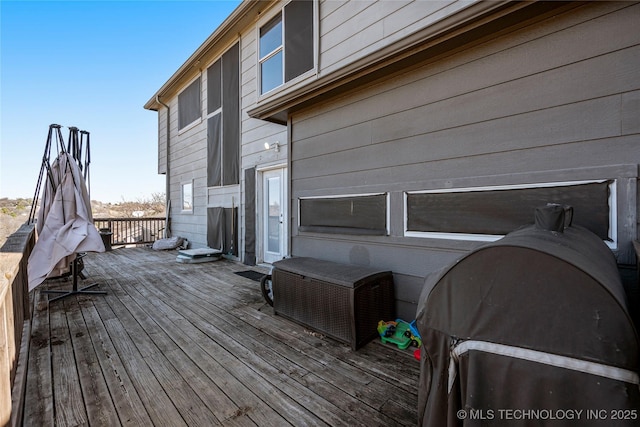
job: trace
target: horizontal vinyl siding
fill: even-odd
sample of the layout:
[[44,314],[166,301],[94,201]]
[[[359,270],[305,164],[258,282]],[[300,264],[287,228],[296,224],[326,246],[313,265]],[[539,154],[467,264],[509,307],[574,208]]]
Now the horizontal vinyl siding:
[[[170,132],[170,188],[171,210],[171,230],[172,236],[178,236],[188,239],[192,247],[199,247],[206,246],[206,202],[207,198],[206,175],[206,121],[203,113],[201,122],[182,131],[178,132],[178,102],[176,96],[168,104],[171,109]],[[193,181],[193,211],[186,213],[181,212],[182,200],[182,184]],[[203,93],[201,100],[201,112],[206,104],[205,90],[206,73],[203,74],[201,86]]]
[[[258,97],[257,41],[256,37],[257,33],[256,28],[251,28],[241,34],[240,55],[240,70],[241,76],[240,85],[241,131],[241,150],[240,185],[236,205],[238,212],[239,253],[241,258],[244,256],[246,231],[245,204],[244,188],[245,170],[254,167],[259,168],[277,164],[285,164],[287,157],[287,135],[286,126],[276,124],[256,119],[250,118],[246,111],[255,107]],[[265,150],[264,142],[272,143],[277,141],[280,145],[280,151],[270,150]],[[261,260],[262,255],[257,252],[260,248],[259,240],[263,238],[256,231],[256,259]],[[256,216],[255,223],[259,228],[259,221],[261,206],[256,202]],[[256,196],[258,196],[259,184],[256,188]],[[261,178],[257,174],[256,179]]]
[[[405,74],[294,115],[292,131],[292,189],[293,213],[297,216],[296,199],[302,196],[387,192],[391,194],[391,235],[386,237],[333,236],[293,232],[292,254],[370,265],[393,270],[396,276],[398,307],[404,315],[413,305],[423,277],[447,264],[479,244],[468,242],[435,242],[429,239],[403,238],[402,191],[427,189],[427,185],[451,186],[456,182],[510,184],[528,176],[543,181],[587,175],[604,167],[607,174],[617,165],[640,163],[640,118],[640,33],[635,29],[640,19],[640,5],[601,3],[587,5],[564,15],[502,36],[466,51],[461,51]],[[635,177],[624,183],[626,189],[635,189]]]
[[404,1],[350,1],[346,2],[324,1],[320,3],[320,27],[322,31],[320,43],[321,73],[328,73],[397,41],[403,37],[428,26],[469,6],[475,2],[463,1]]

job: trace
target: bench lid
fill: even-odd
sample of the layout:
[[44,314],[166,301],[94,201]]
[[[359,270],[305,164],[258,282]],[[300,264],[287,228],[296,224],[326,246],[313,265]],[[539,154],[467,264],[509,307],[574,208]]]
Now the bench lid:
[[380,276],[391,275],[391,271],[356,265],[339,263],[307,257],[294,257],[274,262],[273,264],[274,268],[280,270],[319,280],[337,284],[348,287],[356,287],[365,282]]

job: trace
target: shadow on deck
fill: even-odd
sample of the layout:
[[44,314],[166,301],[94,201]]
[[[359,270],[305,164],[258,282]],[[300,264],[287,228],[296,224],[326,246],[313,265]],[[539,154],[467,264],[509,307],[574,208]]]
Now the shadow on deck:
[[273,309],[263,302],[258,283],[233,273],[250,268],[227,260],[198,264],[182,264],[175,261],[176,252],[158,252],[145,248],[128,248],[84,257],[86,284],[98,282],[96,289],[108,291],[108,295],[77,295],[49,304],[41,290],[71,287],[69,282],[47,281],[32,294],[34,308],[29,353],[23,425],[181,426],[240,425],[275,426],[293,425],[368,426],[416,425],[418,366],[410,351],[403,352],[375,340],[355,352],[347,346],[273,314]]

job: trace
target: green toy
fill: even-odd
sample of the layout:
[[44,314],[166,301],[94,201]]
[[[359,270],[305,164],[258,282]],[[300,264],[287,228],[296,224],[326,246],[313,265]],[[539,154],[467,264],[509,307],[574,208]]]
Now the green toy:
[[403,350],[407,348],[411,345],[418,347],[421,345],[421,339],[413,335],[409,323],[397,318],[396,321],[379,321],[377,329],[383,343],[391,343],[396,345],[399,349]]

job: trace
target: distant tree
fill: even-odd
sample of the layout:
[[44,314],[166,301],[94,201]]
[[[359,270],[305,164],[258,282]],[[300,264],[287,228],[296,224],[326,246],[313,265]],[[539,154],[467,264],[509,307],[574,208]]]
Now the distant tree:
[[165,208],[164,195],[160,193],[154,193],[148,198],[140,198],[135,201],[125,201],[124,197],[122,202],[110,207],[114,210],[118,211],[118,216],[127,217],[141,217],[158,216],[164,214]]

